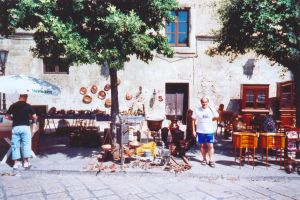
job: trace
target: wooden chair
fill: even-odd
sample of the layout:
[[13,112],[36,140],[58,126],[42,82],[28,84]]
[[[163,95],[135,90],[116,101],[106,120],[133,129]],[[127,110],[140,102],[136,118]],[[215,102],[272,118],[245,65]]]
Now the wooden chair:
[[285,147],[285,134],[279,133],[260,133],[260,146],[262,150],[261,152],[262,154],[262,161],[263,159],[263,149],[267,150],[266,151],[266,166],[268,166],[268,150],[271,149],[275,149],[276,151],[276,163],[277,161],[277,153],[279,149],[280,151],[280,166],[281,168],[282,158],[282,153]]
[[256,149],[258,145],[258,135],[257,133],[247,132],[234,132],[233,135],[234,154],[235,158],[235,163],[236,161],[236,149],[239,148],[240,150],[239,154],[240,158],[240,167],[242,163],[242,152],[244,148],[248,156],[248,165],[249,163],[249,156],[250,154],[249,149],[252,149],[253,151],[253,170],[254,168],[254,162],[256,151]]

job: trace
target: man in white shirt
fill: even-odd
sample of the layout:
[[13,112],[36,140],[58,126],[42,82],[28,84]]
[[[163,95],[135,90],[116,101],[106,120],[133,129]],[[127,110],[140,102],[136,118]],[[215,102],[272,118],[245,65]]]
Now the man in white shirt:
[[[214,152],[213,144],[214,140],[214,130],[213,121],[217,120],[219,116],[218,112],[213,108],[208,105],[209,101],[209,99],[205,97],[202,97],[200,101],[201,103],[201,107],[197,108],[193,114],[192,119],[193,117],[193,133],[195,137],[197,133],[198,142],[200,145],[200,149],[203,159],[200,163],[203,165],[210,164],[208,165],[214,168],[215,167],[215,163],[213,158]],[[204,145],[205,144],[207,144],[209,161],[207,163],[206,154],[206,149]],[[196,131],[195,128],[195,123],[196,125]]]

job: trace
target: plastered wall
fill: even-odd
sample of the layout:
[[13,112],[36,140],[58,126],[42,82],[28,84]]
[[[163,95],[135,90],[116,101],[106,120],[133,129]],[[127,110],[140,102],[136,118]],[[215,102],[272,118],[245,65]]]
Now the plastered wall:
[[[225,108],[237,112],[239,111],[240,85],[247,83],[270,84],[270,98],[276,98],[276,83],[282,81],[291,80],[291,74],[287,72],[282,76],[282,67],[278,65],[274,65],[265,58],[259,58],[252,54],[241,56],[232,62],[221,56],[209,57],[205,52],[212,44],[211,39],[208,39],[213,28],[217,28],[218,26],[214,12],[218,1],[200,0],[180,0],[180,6],[190,8],[190,34],[189,39],[190,43],[189,47],[174,48],[176,53],[173,58],[166,58],[161,55],[155,55],[153,60],[147,64],[138,60],[133,56],[130,62],[125,64],[125,69],[118,72],[121,83],[119,86],[119,96],[120,110],[127,110],[131,107],[138,108],[143,104],[147,115],[154,115],[165,116],[165,83],[189,83],[189,98],[188,96],[189,107],[193,109],[199,105],[199,99],[203,96],[209,96],[212,104],[216,107],[221,103],[225,104]],[[97,65],[71,66],[68,74],[43,74],[43,61],[33,57],[29,49],[35,44],[30,35],[19,34],[8,39],[0,39],[0,49],[4,49],[9,51],[8,59],[6,65],[6,74],[23,74],[28,75],[46,80],[60,87],[62,92],[59,97],[30,95],[29,102],[35,105],[47,105],[49,108],[54,106],[58,109],[99,109],[109,111],[104,105],[104,100],[98,99],[96,95],[91,95],[93,100],[89,105],[82,102],[82,96],[79,92],[80,87],[86,87],[89,89],[92,85],[96,85],[99,89],[103,89],[106,83],[109,83],[109,76],[107,67]],[[163,97],[163,101],[154,100],[154,104],[150,109],[150,101],[153,96],[154,89],[156,94]],[[7,95],[7,104],[9,105],[17,99],[17,95]],[[134,97],[129,101],[125,99],[125,94],[129,94]],[[137,98],[136,95],[142,91],[142,95]],[[110,92],[108,92],[106,97],[110,97]],[[274,109],[272,105],[271,110]]]

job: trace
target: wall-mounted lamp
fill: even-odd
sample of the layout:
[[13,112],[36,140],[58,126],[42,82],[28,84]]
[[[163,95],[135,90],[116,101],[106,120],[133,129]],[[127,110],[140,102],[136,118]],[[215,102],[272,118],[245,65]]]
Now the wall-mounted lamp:
[[[0,50],[0,76],[6,75],[5,74],[5,66],[7,59],[8,51],[6,50]],[[6,110],[6,100],[5,93],[0,93],[0,109]],[[1,97],[2,99],[2,107],[1,104]]]

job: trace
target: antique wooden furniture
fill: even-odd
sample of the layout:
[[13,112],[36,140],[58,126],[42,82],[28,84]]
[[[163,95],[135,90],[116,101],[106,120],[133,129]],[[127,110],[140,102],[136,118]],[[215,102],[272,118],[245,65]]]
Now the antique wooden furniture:
[[234,132],[233,135],[233,143],[234,149],[235,163],[236,161],[236,150],[237,148],[240,149],[239,155],[240,157],[240,167],[242,163],[242,150],[245,148],[248,156],[248,164],[249,162],[249,157],[250,153],[249,150],[252,149],[253,153],[252,158],[253,156],[253,170],[254,168],[254,160],[256,151],[258,144],[258,135],[257,133],[247,132]]
[[279,110],[279,114],[280,126],[287,126],[287,125],[291,126],[295,126],[296,118],[296,101],[294,85],[294,81],[285,81],[287,82],[283,82],[277,83],[277,94]]
[[285,168],[288,173],[291,173],[295,167],[297,167],[299,171],[299,165],[300,161],[299,157],[300,151],[300,128],[295,128],[293,129],[292,129],[286,133],[285,143],[284,162]]
[[269,113],[269,84],[242,84],[241,87],[241,109],[243,121],[248,125],[251,125],[251,121],[255,114],[256,115],[264,115],[268,113]]
[[259,137],[260,139],[260,143],[262,158],[263,160],[263,149],[267,150],[266,151],[266,166],[268,166],[268,150],[271,149],[275,149],[276,151],[276,162],[277,160],[277,152],[279,149],[280,153],[280,166],[281,168],[282,157],[282,153],[285,147],[285,134],[279,133],[260,133]]

